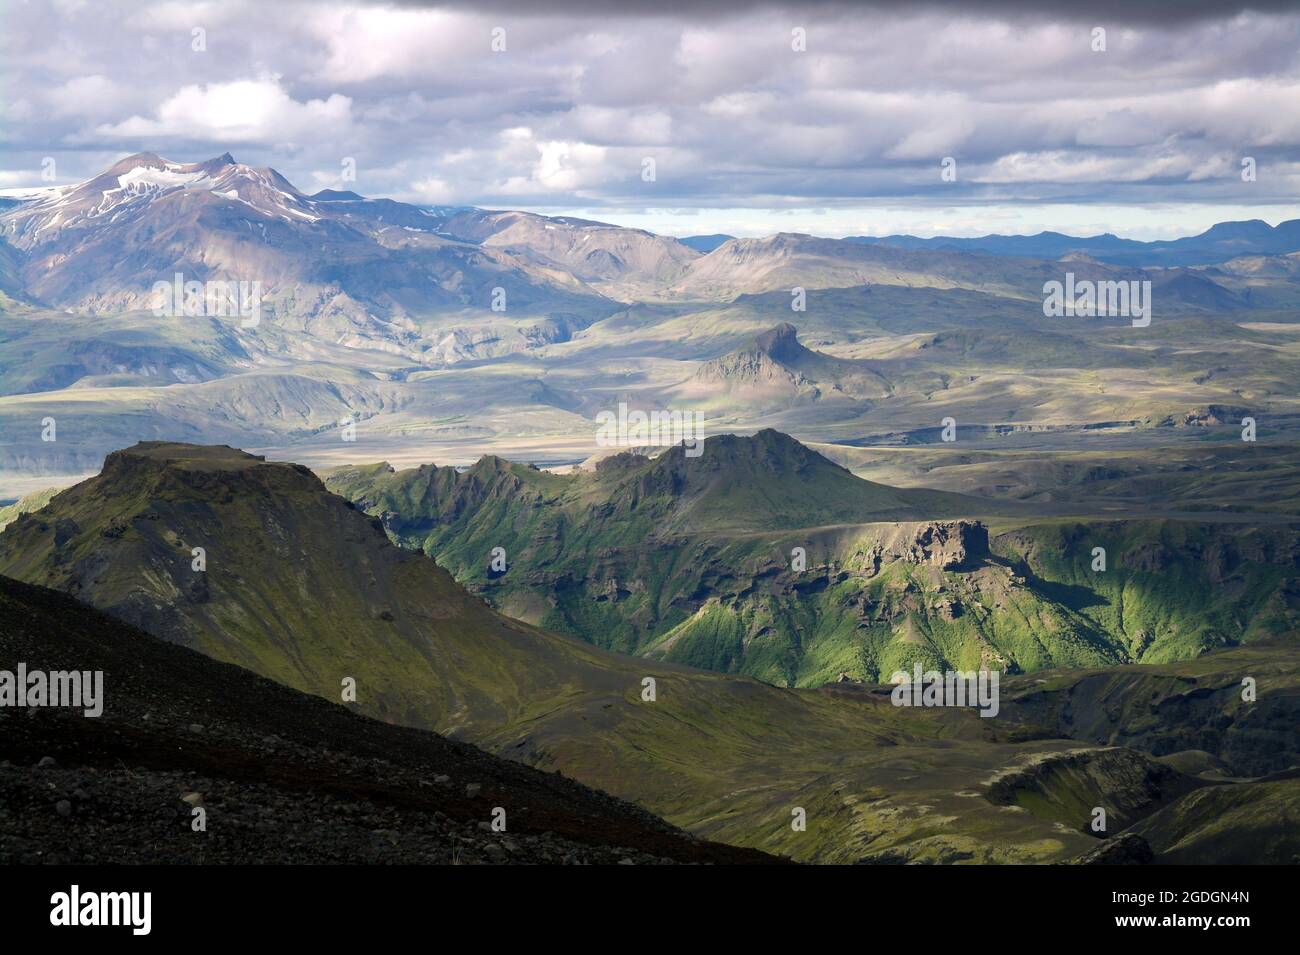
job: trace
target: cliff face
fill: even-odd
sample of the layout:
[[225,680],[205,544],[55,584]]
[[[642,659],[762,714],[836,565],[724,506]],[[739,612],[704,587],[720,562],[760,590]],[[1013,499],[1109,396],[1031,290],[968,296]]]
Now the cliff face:
[[1092,807],[1101,806],[1106,809],[1105,831],[1095,833],[1099,838],[1126,828],[1195,789],[1208,783],[1184,774],[1139,751],[1117,748],[1083,748],[1065,753],[1056,753],[1018,766],[998,775],[988,787],[987,798],[998,805],[1017,806],[1085,833],[1094,833]]

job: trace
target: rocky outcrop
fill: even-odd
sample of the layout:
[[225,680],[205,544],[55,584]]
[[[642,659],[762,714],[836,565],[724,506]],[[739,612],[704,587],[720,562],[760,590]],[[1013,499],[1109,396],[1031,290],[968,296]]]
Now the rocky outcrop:
[[727,354],[702,364],[691,380],[688,391],[743,391],[753,400],[781,396],[785,401],[818,400],[831,394],[859,398],[881,397],[890,391],[889,382],[867,361],[841,359],[812,350],[799,343],[797,329],[792,323],[784,322],[769,329]]
[[878,570],[881,565],[893,560],[900,560],[910,564],[932,566],[942,570],[959,570],[969,568],[989,556],[988,528],[982,522],[967,520],[917,522],[882,526],[875,542],[861,552],[861,560]]

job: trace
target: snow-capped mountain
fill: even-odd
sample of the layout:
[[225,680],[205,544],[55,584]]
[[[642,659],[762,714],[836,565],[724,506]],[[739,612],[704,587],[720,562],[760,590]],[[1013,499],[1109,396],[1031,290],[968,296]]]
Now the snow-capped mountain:
[[368,200],[350,193],[304,194],[274,170],[239,164],[228,154],[200,163],[176,163],[147,152],[127,158],[80,185],[38,191],[0,213],[0,236],[15,255],[18,291],[37,302],[88,313],[112,313],[153,308],[154,284],[174,280],[260,283],[264,317],[277,328],[304,331],[331,341],[420,356],[432,346],[418,326],[425,317],[457,310],[490,318],[491,322],[564,316],[563,322],[580,325],[612,310],[616,306],[575,277],[526,262],[508,253],[439,232],[446,216],[390,200]]
[[13,246],[26,250],[64,239],[71,232],[129,223],[143,216],[158,202],[178,204],[196,199],[218,202],[242,203],[262,214],[286,220],[316,221],[310,202],[273,169],[259,169],[236,163],[229,153],[203,163],[176,164],[148,152],[124,159],[97,177],[75,186],[36,191],[34,195],[12,197],[27,200],[4,219],[3,233]]

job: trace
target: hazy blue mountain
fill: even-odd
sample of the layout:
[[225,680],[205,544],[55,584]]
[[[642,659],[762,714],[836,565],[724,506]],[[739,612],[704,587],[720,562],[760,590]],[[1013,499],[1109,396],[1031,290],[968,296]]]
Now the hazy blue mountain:
[[1242,255],[1280,255],[1300,251],[1300,220],[1289,220],[1274,227],[1261,220],[1218,223],[1202,233],[1174,240],[1146,242],[1121,238],[1110,233],[1085,237],[1079,237],[1048,231],[1032,235],[1010,235],[996,234],[967,238],[941,236],[929,238],[904,235],[846,237],[845,241],[865,244],[884,245],[905,249],[949,249],[984,252],[995,255],[1053,259],[1072,254],[1080,254],[1114,264],[1148,266],[1184,266],[1221,263]]
[[725,234],[709,234],[686,237],[680,240],[683,244],[702,253],[709,253],[724,243],[736,237]]

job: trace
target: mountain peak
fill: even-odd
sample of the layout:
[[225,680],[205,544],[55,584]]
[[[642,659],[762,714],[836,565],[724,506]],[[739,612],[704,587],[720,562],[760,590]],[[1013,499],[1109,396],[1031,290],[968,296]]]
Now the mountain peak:
[[115,176],[124,174],[141,167],[159,168],[169,165],[168,161],[153,152],[144,151],[131,155],[119,160],[107,169],[101,176]]
[[307,197],[318,202],[341,201],[363,201],[365,197],[353,191],[345,190],[323,189]]
[[897,520],[915,521],[955,509],[961,498],[926,490],[893,488],[864,480],[787,434],[768,427],[749,435],[721,434],[705,439],[701,454],[690,458],[679,444],[617,480],[624,490],[612,496],[627,510],[658,514],[661,533],[675,533],[683,529],[720,528],[772,529]]
[[[291,222],[315,222],[321,217],[299,190],[273,169],[253,167],[236,162],[229,152],[202,162],[178,163],[146,151],[125,157],[98,176],[31,201],[10,212],[3,226],[12,244],[25,251],[41,246],[73,245],[80,253],[86,249],[85,237],[110,236],[103,241],[113,262],[123,253],[115,230],[129,230],[142,220],[152,219],[153,230],[161,232],[178,221],[193,217],[195,208],[215,206],[229,207],[227,214],[246,218],[250,210],[269,219]],[[51,258],[59,264],[67,260],[56,252]]]
[[196,168],[212,176],[219,176],[231,167],[236,167],[240,165],[228,151],[221,155],[200,163],[196,164]]
[[223,171],[228,167],[239,165],[229,152],[202,162],[186,163],[175,162],[150,151],[142,151],[119,160],[98,176],[92,178],[89,182],[95,182],[106,177],[119,177],[141,168],[163,170],[175,173],[198,173],[202,172],[215,175]]
[[[728,487],[757,483],[779,487],[801,475],[835,472],[849,476],[846,470],[783,432],[768,428],[749,435],[723,434],[705,438],[702,452],[698,457],[688,458],[682,445],[672,447],[654,459],[643,477],[651,479],[648,486],[672,487],[675,496],[688,499],[700,495],[717,496],[717,492]],[[793,492],[793,485],[785,490]]]

